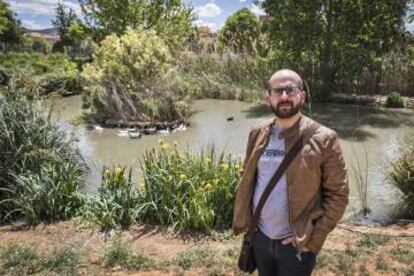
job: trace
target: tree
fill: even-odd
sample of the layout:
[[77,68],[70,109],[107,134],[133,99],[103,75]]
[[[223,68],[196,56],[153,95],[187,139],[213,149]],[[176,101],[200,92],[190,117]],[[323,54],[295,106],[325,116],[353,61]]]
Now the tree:
[[69,46],[73,45],[74,41],[70,35],[70,31],[71,25],[78,21],[77,17],[73,9],[71,7],[68,12],[66,12],[66,8],[63,3],[64,2],[59,1],[57,5],[56,12],[56,16],[54,20],[52,20],[52,23],[55,28],[57,28],[59,35],[61,43],[64,46]]
[[330,92],[340,87],[348,87],[358,82],[357,78],[365,68],[380,70],[380,57],[389,50],[392,42],[404,29],[404,18],[409,0],[383,0],[379,1],[363,0],[317,0],[313,1],[297,0],[266,0],[259,3],[269,16],[265,28],[276,47],[284,52],[292,67],[300,71],[308,77],[319,91],[321,99],[327,99]]
[[86,31],[84,25],[78,20],[75,21],[75,22],[70,25],[68,35],[70,38],[73,45],[78,46],[79,46],[86,37],[87,32]]
[[191,32],[191,22],[193,18],[192,9],[186,6],[182,0],[119,0],[115,1],[109,0],[79,0],[87,25],[94,33],[95,39],[100,40],[107,35],[113,32],[119,35],[124,33],[128,28],[145,30],[152,29],[156,31],[160,36],[164,37],[171,50],[180,50]]
[[[94,55],[93,62],[85,65],[82,75],[85,84],[84,107],[91,107],[92,112],[97,115],[98,118],[103,119],[113,118],[125,120],[134,120],[148,118],[144,116],[149,116],[147,102],[167,96],[165,95],[157,95],[151,88],[158,83],[164,81],[163,77],[170,67],[171,56],[168,48],[161,37],[156,35],[155,30],[145,31],[141,31],[129,29],[123,35],[119,37],[115,34],[108,35],[105,39],[101,41],[100,47],[95,50]],[[157,100],[161,102],[164,100]]]
[[257,17],[247,8],[243,8],[238,11],[232,15],[227,19],[225,24],[219,34],[219,42],[224,44],[227,47],[234,52],[241,53],[256,54],[256,47],[259,40],[261,24]]
[[22,41],[22,32],[21,25],[20,21],[16,18],[14,14],[9,8],[7,4],[0,0],[0,42],[4,43],[6,50],[9,45],[19,45]]
[[7,28],[7,27],[9,20],[7,16],[8,12],[9,12],[7,4],[0,0],[0,34],[2,34]]

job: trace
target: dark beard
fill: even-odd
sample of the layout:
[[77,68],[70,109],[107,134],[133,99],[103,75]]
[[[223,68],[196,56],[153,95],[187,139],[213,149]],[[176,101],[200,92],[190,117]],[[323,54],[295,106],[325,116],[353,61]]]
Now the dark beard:
[[288,102],[290,104],[291,108],[286,112],[282,112],[279,107],[282,104],[286,104],[287,102],[283,102],[285,103],[279,103],[275,108],[272,106],[270,106],[271,111],[279,118],[284,119],[290,118],[297,114],[300,110],[301,107],[300,104],[294,105],[290,102]]

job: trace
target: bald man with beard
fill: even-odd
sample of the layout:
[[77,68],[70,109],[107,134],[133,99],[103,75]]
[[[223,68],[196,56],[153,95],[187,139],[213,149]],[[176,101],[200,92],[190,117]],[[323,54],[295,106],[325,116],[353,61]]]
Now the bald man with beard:
[[343,214],[347,205],[349,192],[347,172],[342,152],[336,132],[305,116],[300,111],[305,102],[306,96],[301,78],[295,71],[284,69],[274,73],[269,80],[265,99],[274,116],[251,129],[249,135],[244,163],[234,205],[233,230],[236,235],[245,232],[252,220],[252,216],[265,188],[287,153],[301,136],[305,144],[293,160],[272,191],[261,211],[259,220],[252,238],[253,250],[260,276],[275,275],[310,275],[315,265],[316,256],[320,251],[329,232],[333,230]]

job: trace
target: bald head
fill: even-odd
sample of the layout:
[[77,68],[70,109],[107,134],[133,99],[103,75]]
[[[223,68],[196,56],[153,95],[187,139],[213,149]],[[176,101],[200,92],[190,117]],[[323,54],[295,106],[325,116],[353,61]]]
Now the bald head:
[[269,80],[268,85],[269,83],[269,87],[273,87],[272,83],[279,82],[291,81],[295,83],[299,86],[299,90],[303,88],[303,83],[301,78],[299,75],[299,74],[292,70],[288,69],[281,69],[283,70],[279,70],[274,73]]

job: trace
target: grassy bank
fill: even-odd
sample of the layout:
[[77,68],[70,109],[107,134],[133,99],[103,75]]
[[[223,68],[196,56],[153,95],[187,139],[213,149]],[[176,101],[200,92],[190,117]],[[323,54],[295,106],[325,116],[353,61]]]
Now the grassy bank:
[[33,52],[10,52],[0,55],[0,88],[4,89],[7,84],[12,85],[17,90],[21,90],[26,96],[34,98],[44,96],[54,92],[64,96],[82,93],[82,87],[78,74],[79,72],[76,64],[69,59],[69,57],[63,54],[44,54]]

